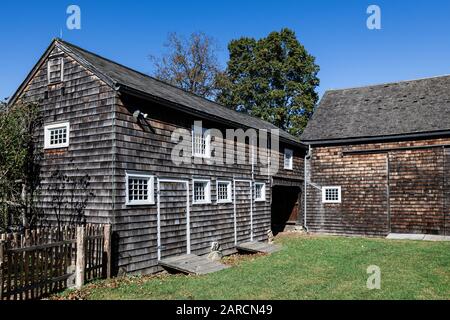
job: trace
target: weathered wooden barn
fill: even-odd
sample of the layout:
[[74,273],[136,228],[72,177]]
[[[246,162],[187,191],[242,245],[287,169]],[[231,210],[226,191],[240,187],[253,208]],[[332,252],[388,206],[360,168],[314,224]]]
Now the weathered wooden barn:
[[305,213],[305,224],[309,231],[339,234],[350,234],[382,236],[392,233],[450,235],[450,75],[432,78],[326,92],[301,138],[311,148],[307,155],[305,178],[307,185]]
[[[252,240],[266,241],[272,224],[277,230],[289,223],[302,225],[302,220],[305,146],[284,131],[279,132],[279,149],[275,155],[280,164],[276,174],[270,173],[261,162],[209,164],[211,139],[206,132],[192,133],[192,141],[183,141],[189,150],[185,156],[194,162],[175,164],[170,156],[179,141],[173,139],[172,133],[179,128],[191,134],[195,121],[202,121],[202,127],[218,129],[225,136],[226,129],[264,129],[269,131],[276,128],[264,121],[232,110],[174,87],[56,38],[51,44],[10,101],[11,105],[20,99],[39,102],[44,118],[43,127],[39,135],[39,146],[44,152],[42,167],[42,207],[50,213],[53,199],[46,186],[52,185],[52,172],[58,169],[70,175],[88,174],[91,180],[90,188],[96,197],[89,201],[86,211],[87,221],[93,223],[111,223],[113,227],[114,256],[117,272],[141,273],[157,271],[159,260],[187,253],[208,254],[212,242],[218,242],[225,253],[233,253],[237,244]],[[245,152],[247,161],[254,154],[267,149],[265,145],[259,145],[255,150],[249,147],[249,140],[240,141],[233,138],[231,142],[232,149],[222,149],[223,154]]]

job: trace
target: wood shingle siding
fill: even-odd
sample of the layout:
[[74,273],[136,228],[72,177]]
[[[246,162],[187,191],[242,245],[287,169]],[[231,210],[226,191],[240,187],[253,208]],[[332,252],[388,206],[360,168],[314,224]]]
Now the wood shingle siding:
[[[116,95],[114,91],[73,59],[55,48],[50,54],[59,54],[64,60],[64,82],[48,85],[46,59],[24,88],[22,95],[23,100],[39,102],[44,121],[44,125],[66,121],[70,122],[70,145],[66,148],[43,151],[41,196],[39,200],[42,208],[47,212],[52,212],[53,206],[53,198],[48,189],[52,172],[58,170],[69,176],[77,175],[77,169],[83,174],[88,174],[90,178],[91,189],[96,198],[91,199],[86,209],[86,214],[90,223],[111,223],[112,155],[112,134],[113,116],[112,112]],[[43,128],[39,131],[38,148],[44,149],[44,132]],[[49,93],[45,100],[45,91]],[[64,86],[64,94],[60,91]]]
[[[313,148],[309,174],[311,183],[307,189],[307,225],[310,231],[343,234],[358,234],[376,236],[384,236],[391,232],[398,233],[415,233],[449,235],[448,222],[450,215],[448,208],[449,194],[448,149],[440,145],[450,144],[450,138],[425,140],[343,146],[326,146]],[[320,186],[342,186],[342,204],[322,204]],[[370,150],[370,153],[351,153],[357,150]],[[421,146],[425,149],[410,149]]]
[[[306,180],[310,182],[307,188],[307,224],[310,230],[321,232],[383,236],[389,233],[404,233],[449,235],[450,173],[449,169],[450,129],[449,117],[450,113],[450,75],[437,77],[340,90],[331,90],[326,93],[301,137],[302,141],[310,145],[312,153],[307,165]],[[341,186],[341,204],[323,204],[320,197],[320,186]]]
[[445,216],[445,204],[444,181],[446,177],[444,175],[444,149],[428,149],[424,150],[415,150],[396,153],[390,155],[390,194],[391,228],[392,232],[402,233],[445,234],[444,222]]
[[[212,165],[202,164],[187,164],[175,165],[171,159],[171,152],[175,144],[171,140],[172,132],[177,129],[190,129],[196,118],[188,115],[180,116],[179,112],[154,103],[122,95],[118,100],[116,130],[116,171],[117,175],[116,216],[117,231],[120,239],[119,244],[119,252],[125,252],[123,246],[127,245],[126,258],[120,259],[119,266],[128,272],[145,271],[139,269],[157,268],[157,259],[149,259],[148,264],[136,263],[143,254],[148,255],[143,249],[131,250],[134,246],[131,237],[140,243],[134,247],[144,246],[150,253],[155,244],[146,240],[155,235],[157,208],[152,206],[129,207],[125,205],[125,188],[124,171],[135,170],[152,174],[161,179],[168,178],[189,181],[190,193],[190,234],[191,252],[195,254],[205,254],[209,252],[211,242],[218,241],[225,252],[235,249],[234,223],[234,203],[217,204],[216,180],[225,180],[233,183],[233,179],[248,180],[248,182],[236,182],[236,204],[238,219],[242,219],[238,224],[238,240],[250,240],[250,198],[251,164],[216,164]],[[177,220],[172,231],[166,226],[167,235],[162,233],[162,242],[171,240],[174,245],[161,248],[163,255],[171,255],[170,250],[178,251],[185,245],[186,231],[174,232],[185,225],[185,220],[179,218],[183,215],[186,206],[184,196],[175,192],[161,191],[161,201],[169,201],[173,211],[173,219]],[[260,167],[256,165],[254,179],[266,183],[266,202],[253,202],[253,231],[255,240],[267,240],[267,232],[270,228],[270,179],[265,175],[260,175]],[[211,204],[192,204],[192,182],[194,178],[211,180]],[[148,114],[146,121],[148,125],[137,125],[132,115],[136,108]],[[203,127],[210,128],[226,129],[219,124],[204,121]],[[298,174],[300,167],[303,168],[301,157],[296,157],[297,169],[290,174]],[[236,145],[236,151],[242,152],[245,148],[248,155],[248,146]],[[162,202],[161,211],[168,204]],[[141,223],[137,225],[133,223],[139,218]],[[288,172],[283,177],[290,177]],[[187,144],[190,150],[190,140]]]
[[[248,142],[233,141],[222,149],[224,157],[235,151],[235,163],[188,163],[177,165],[170,159],[175,144],[171,134],[178,129],[190,131],[195,121],[201,121],[204,128],[220,129],[226,140],[226,129],[275,129],[273,125],[256,118],[237,113],[208,100],[198,97],[57,39],[50,46],[10,101],[12,105],[20,98],[39,102],[45,125],[69,121],[69,147],[45,150],[42,166],[42,192],[39,202],[51,221],[54,200],[48,189],[52,182],[52,174],[56,169],[69,176],[90,175],[90,190],[96,196],[89,200],[86,210],[87,223],[112,223],[113,264],[115,273],[147,273],[159,270],[158,251],[164,258],[189,252],[200,255],[208,253],[212,242],[218,242],[225,253],[235,252],[236,248],[236,232],[239,241],[258,240],[266,240],[271,224],[271,181],[291,185],[302,185],[304,145],[284,131],[280,131],[281,149],[274,155],[279,161],[279,170],[276,176],[268,176],[267,169],[258,163],[253,166],[249,163],[250,154]],[[155,201],[127,201],[127,174],[152,176],[153,185],[148,186],[153,192]],[[193,204],[193,179],[208,179],[211,187],[211,203]],[[236,189],[232,189],[233,201],[229,203],[217,203],[217,180],[229,181]],[[56,57],[63,59],[59,67],[61,80],[48,83],[47,61]],[[266,200],[259,202],[250,199],[255,182],[265,183]],[[294,151],[293,170],[283,170],[283,158],[284,146]],[[40,131],[38,147],[44,147],[44,129]],[[139,110],[149,116],[137,119],[132,114]],[[183,141],[182,145],[191,153],[191,141]],[[237,162],[238,154],[245,154],[245,163]],[[217,144],[226,141],[216,137]]]

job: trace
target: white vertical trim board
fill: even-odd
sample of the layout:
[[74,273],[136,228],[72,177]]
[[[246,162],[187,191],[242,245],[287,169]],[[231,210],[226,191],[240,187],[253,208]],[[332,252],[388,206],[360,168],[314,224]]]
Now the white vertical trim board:
[[157,179],[157,258],[159,262],[161,259],[161,235],[160,216],[160,181],[161,180]]
[[186,181],[186,226],[186,234],[187,240],[186,238],[187,244],[187,254],[190,254],[191,252],[191,243],[190,224],[190,202],[189,204],[190,198],[189,185],[189,181]]
[[233,195],[234,213],[233,217],[234,219],[234,231],[235,245],[237,245],[237,225],[236,204],[236,180],[233,179]]
[[250,181],[250,240],[253,241],[253,202],[254,204],[253,197],[253,181]]

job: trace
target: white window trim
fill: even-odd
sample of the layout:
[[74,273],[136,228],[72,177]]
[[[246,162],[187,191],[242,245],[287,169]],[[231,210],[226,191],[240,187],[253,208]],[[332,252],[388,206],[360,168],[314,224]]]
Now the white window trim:
[[[205,179],[193,179],[192,184],[192,203],[195,205],[206,204],[210,204],[211,202],[211,180]],[[207,183],[206,189],[205,192],[205,200],[199,200],[201,201],[195,200],[195,191],[194,187],[196,182]]]
[[[284,151],[284,157],[283,162],[285,171],[286,170],[293,170],[293,160],[294,154],[292,149],[285,148]],[[288,166],[286,166],[286,159],[287,153],[290,153],[290,161]]]
[[[256,182],[255,183],[254,191],[255,193],[255,202],[262,202],[266,201],[266,183]],[[257,185],[261,185],[263,186],[261,192],[261,198],[256,198],[256,187]]]
[[[143,173],[138,173],[126,172],[125,176],[126,182],[126,205],[129,206],[149,205],[153,205],[155,204],[154,195],[154,176],[152,175],[147,174]],[[143,178],[148,180],[148,189],[149,195],[147,200],[134,200],[130,201],[129,198],[129,178]]]
[[[222,204],[231,203],[233,202],[232,197],[232,185],[231,181],[225,180],[217,180],[216,185],[216,199],[217,203]],[[227,185],[227,195],[228,199],[224,200],[223,199],[219,200],[219,196],[218,187],[219,183],[226,183]]]
[[[205,154],[196,153],[195,151],[194,144],[194,137],[196,136],[193,134],[198,132],[194,132],[194,126],[192,126],[191,133],[191,139],[192,155],[193,157],[202,158],[208,159],[211,158],[211,135],[207,128],[202,128],[202,134],[205,136]],[[206,131],[207,132],[206,137],[205,135]]]
[[[61,82],[63,82],[64,78],[64,57],[56,57],[54,58],[49,58],[49,60],[47,62],[47,83],[49,84],[53,84]],[[50,76],[51,75],[50,68],[50,61],[52,61],[53,60],[59,60],[60,68],[60,79],[56,81],[51,81]]]
[[[44,149],[50,149],[67,148],[69,145],[70,141],[70,123],[68,122],[63,122],[61,123],[57,123],[46,125],[44,127]],[[56,128],[66,128],[66,142],[64,143],[51,145],[50,142],[50,130],[54,129],[58,129]]]
[[[341,187],[339,186],[324,186],[326,187],[322,187],[322,203],[334,204],[338,204],[342,202],[341,191]],[[338,191],[338,200],[326,200],[326,190],[328,190],[329,189],[337,189]]]

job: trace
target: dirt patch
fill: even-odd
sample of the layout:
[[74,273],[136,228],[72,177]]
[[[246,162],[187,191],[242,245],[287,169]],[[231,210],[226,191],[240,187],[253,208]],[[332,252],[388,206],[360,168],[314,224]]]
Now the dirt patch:
[[275,241],[282,238],[285,239],[285,238],[289,239],[302,238],[313,238],[318,236],[316,235],[310,234],[303,232],[288,231],[284,232],[278,233],[276,237],[275,236]]
[[235,254],[228,256],[225,257],[220,261],[226,265],[233,266],[239,265],[241,263],[247,261],[254,261],[254,260],[267,255],[268,254],[260,253],[257,253],[253,254]]

